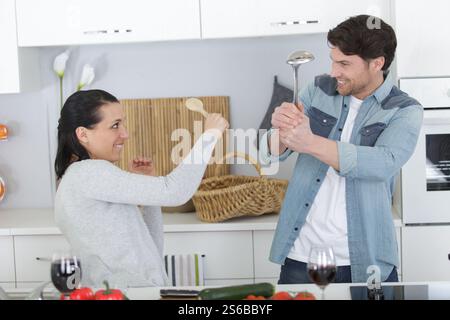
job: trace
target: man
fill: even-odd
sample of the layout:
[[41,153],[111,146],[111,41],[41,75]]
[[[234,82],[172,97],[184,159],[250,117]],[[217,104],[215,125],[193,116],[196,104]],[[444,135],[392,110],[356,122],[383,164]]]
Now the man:
[[366,272],[369,265],[376,265],[380,268],[382,281],[397,281],[398,254],[391,207],[395,176],[413,153],[421,126],[423,114],[422,105],[394,86],[392,76],[388,71],[394,57],[397,43],[394,30],[380,19],[377,27],[373,27],[373,17],[362,15],[347,19],[327,34],[332,63],[331,75],[318,76],[313,83],[300,92],[301,106],[286,102],[276,108],[272,116],[272,129],[262,137],[260,153],[262,161],[268,163],[285,159],[292,153],[299,154],[281,211],[270,254],[271,261],[282,265],[279,284],[311,282],[306,271],[310,249],[315,246],[328,246],[333,249],[338,268],[335,282],[365,282],[368,276]]

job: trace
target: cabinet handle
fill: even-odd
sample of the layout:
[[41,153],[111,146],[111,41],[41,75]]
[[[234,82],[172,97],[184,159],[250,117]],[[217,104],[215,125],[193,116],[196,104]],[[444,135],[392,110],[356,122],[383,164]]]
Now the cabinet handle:
[[130,33],[134,31],[131,29],[114,29],[112,30],[91,30],[83,31],[83,34],[86,35],[104,34],[106,34],[111,33],[109,34],[116,33]]
[[107,32],[107,30],[91,30],[89,31],[85,31],[82,33],[86,35],[91,34],[106,34]]
[[36,257],[36,260],[41,261],[47,262],[51,262],[52,260],[52,259],[45,257]]
[[319,24],[319,20],[317,19],[313,20],[294,20],[290,21],[274,22],[270,23],[271,26],[276,27],[291,25],[298,25],[315,24]]

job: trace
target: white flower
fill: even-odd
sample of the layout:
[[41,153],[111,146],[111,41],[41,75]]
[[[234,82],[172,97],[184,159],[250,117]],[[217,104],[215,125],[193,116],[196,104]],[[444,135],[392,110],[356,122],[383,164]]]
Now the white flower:
[[53,68],[55,72],[58,76],[59,78],[63,78],[66,66],[66,63],[69,58],[70,54],[70,52],[71,51],[67,50],[60,54],[54,59]]
[[77,90],[81,90],[84,86],[89,85],[92,83],[95,77],[94,68],[88,64],[85,64],[83,68],[81,78],[79,83],[77,87]]

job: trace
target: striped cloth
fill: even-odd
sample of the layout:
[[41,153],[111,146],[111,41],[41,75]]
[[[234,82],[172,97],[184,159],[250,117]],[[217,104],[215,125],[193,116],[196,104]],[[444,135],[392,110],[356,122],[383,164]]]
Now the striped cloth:
[[169,283],[173,286],[200,286],[204,285],[204,262],[205,254],[189,254],[181,255],[183,254],[164,255],[165,269],[169,279]]

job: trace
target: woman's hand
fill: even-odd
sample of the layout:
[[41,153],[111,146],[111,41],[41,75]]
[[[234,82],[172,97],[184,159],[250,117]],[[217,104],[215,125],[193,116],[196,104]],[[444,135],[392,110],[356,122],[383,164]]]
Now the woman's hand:
[[155,171],[154,169],[153,162],[151,159],[140,156],[130,160],[129,165],[129,171],[132,173],[140,174],[144,175],[153,176],[155,175]]
[[206,119],[205,122],[205,132],[209,130],[219,138],[221,137],[223,133],[229,126],[229,125],[228,121],[219,114],[217,113],[210,113]]

